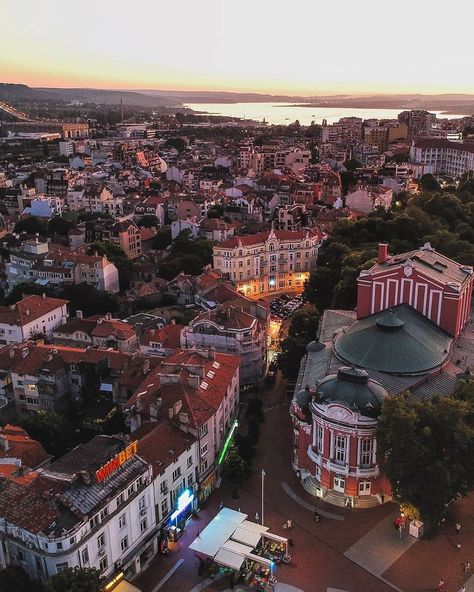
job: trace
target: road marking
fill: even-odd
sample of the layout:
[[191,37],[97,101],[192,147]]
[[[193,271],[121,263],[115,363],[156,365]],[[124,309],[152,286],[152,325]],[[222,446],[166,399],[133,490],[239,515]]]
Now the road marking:
[[168,580],[177,570],[184,562],[184,559],[179,559],[176,563],[165,575],[152,590],[151,592],[157,592]]
[[[306,509],[312,512],[317,508],[315,506],[307,502],[296,493],[295,493],[287,482],[282,482],[281,485],[284,491],[297,503]],[[322,509],[318,508],[318,512],[320,515],[330,519],[344,521],[344,516],[342,515],[326,511]]]
[[229,574],[218,574],[213,578],[210,577],[203,581],[198,584],[189,591],[190,592],[200,592],[212,584],[212,583],[217,581],[223,578]]

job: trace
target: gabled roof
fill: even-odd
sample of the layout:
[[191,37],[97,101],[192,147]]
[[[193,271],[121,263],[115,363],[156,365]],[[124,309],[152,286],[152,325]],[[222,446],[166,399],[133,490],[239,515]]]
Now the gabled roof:
[[308,234],[309,237],[320,236],[320,231],[313,229],[306,229],[299,231],[289,231],[285,230],[265,231],[250,235],[243,235],[235,236],[227,240],[216,245],[216,248],[234,248],[239,246],[240,244],[245,247],[264,243],[268,241],[272,232],[275,238],[280,241],[301,241],[305,239]]
[[12,307],[0,307],[0,323],[23,326],[36,320],[47,314],[57,310],[63,306],[68,304],[68,300],[35,295],[30,295],[18,302]]
[[49,455],[38,441],[31,439],[25,430],[18,426],[8,424],[0,430],[0,439],[3,443],[3,447],[0,447],[0,458],[13,458],[20,459],[23,466],[29,467],[33,469],[40,465],[49,459]]

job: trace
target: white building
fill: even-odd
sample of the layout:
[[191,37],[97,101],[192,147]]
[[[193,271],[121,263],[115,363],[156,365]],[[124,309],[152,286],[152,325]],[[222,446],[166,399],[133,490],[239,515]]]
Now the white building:
[[110,580],[120,571],[129,577],[141,571],[156,552],[156,521],[151,467],[137,455],[137,441],[128,444],[118,437],[100,435],[88,443],[80,445],[45,469],[27,472],[14,465],[0,465],[0,474],[3,483],[0,492],[0,547],[4,552],[4,563],[21,566],[31,578],[46,579],[70,567],[93,567],[99,569],[106,580]]
[[474,143],[453,142],[446,139],[420,139],[413,142],[410,151],[410,159],[415,163],[430,166],[435,174],[443,174],[450,175],[455,177],[460,176],[470,171],[474,171]]
[[175,220],[171,223],[171,233],[173,241],[179,234],[185,230],[188,230],[193,237],[198,236],[200,227],[199,221],[194,217],[189,217],[184,220],[179,219]]
[[61,299],[35,295],[31,295],[23,299],[10,307],[0,307],[0,343],[6,344],[23,342],[35,335],[43,335],[47,337],[51,337],[54,330],[66,321],[68,317],[67,305],[68,301]]

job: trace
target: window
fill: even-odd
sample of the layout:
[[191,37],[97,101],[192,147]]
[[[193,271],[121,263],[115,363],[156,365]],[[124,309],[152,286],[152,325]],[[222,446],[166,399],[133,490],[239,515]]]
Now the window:
[[123,553],[128,547],[128,538],[126,535],[121,541],[121,549]]
[[140,532],[142,533],[146,531],[147,529],[147,520],[145,517],[140,523]]
[[134,484],[133,484],[128,488],[127,492],[127,496],[130,497],[132,494],[133,496],[134,490]]
[[69,543],[71,544],[69,545],[74,545],[75,543],[75,537],[73,537],[75,536],[71,537]]
[[193,462],[192,456],[190,456],[189,458],[188,456],[187,462],[187,466],[188,468],[192,466]]
[[181,467],[178,467],[178,468],[174,470],[172,475],[173,481],[176,481],[181,475]]
[[199,428],[199,439],[208,433],[208,428],[207,424],[205,424]]
[[208,452],[208,444],[206,443],[202,445],[200,451],[201,457],[204,457]]
[[106,534],[102,533],[97,537],[97,545],[99,549],[105,546],[105,535]]
[[58,574],[68,569],[68,562],[64,562],[56,564],[56,573],[58,573]]
[[[17,557],[18,561],[22,561],[21,562],[25,561],[25,556],[24,552],[20,549],[18,549],[17,552]],[[67,568],[67,563],[66,566]]]
[[316,441],[316,449],[319,454],[322,454],[323,450],[323,430],[322,426],[317,426]]
[[165,480],[161,482],[160,487],[160,494],[166,494],[167,492],[167,481]]
[[122,529],[126,524],[126,517],[125,513],[124,513],[120,515],[119,520],[119,528]]
[[81,560],[83,565],[87,564],[89,561],[88,547],[85,547],[81,552]]
[[108,565],[108,561],[107,556],[104,556],[100,561],[99,566],[99,570],[102,572],[107,569]]
[[145,507],[145,496],[142,496],[139,500],[139,509],[144,509]]
[[193,483],[193,474],[191,474],[189,475],[188,476],[187,482],[189,488]]
[[90,519],[89,523],[91,530],[96,526],[98,525],[99,521],[99,515],[97,514]]
[[372,464],[372,439],[364,439],[361,441],[360,458],[360,467],[370,467]]
[[161,510],[162,516],[165,516],[167,514],[168,510],[168,499],[166,498],[162,500],[161,505]]
[[334,439],[334,459],[336,463],[345,464],[346,460],[346,436],[336,435]]
[[63,548],[63,543],[61,542],[57,542],[56,545],[57,550],[62,550]]
[[107,517],[109,513],[108,511],[108,507],[107,506],[101,510],[100,513],[100,521],[102,521]]
[[124,501],[124,493],[121,493],[116,499],[117,506],[120,506]]

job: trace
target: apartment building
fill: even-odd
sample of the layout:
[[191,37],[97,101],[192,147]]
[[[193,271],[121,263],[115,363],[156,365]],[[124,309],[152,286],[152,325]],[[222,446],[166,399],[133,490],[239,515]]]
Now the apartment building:
[[41,242],[37,239],[23,241],[17,248],[10,253],[10,261],[5,263],[5,267],[9,293],[18,284],[22,282],[35,282],[43,286],[62,286],[68,283],[76,284],[85,283],[93,286],[97,289],[114,293],[119,292],[119,282],[118,271],[114,264],[104,256],[91,256],[77,253],[64,249],[55,248],[50,250],[48,242]]
[[331,125],[323,125],[321,133],[321,139],[323,143],[327,143],[339,145],[340,144],[349,145],[358,143],[362,139],[363,122],[361,118],[355,117],[344,117]]
[[180,430],[191,435],[198,439],[199,456],[197,470],[199,485],[199,499],[206,499],[215,486],[229,441],[235,429],[239,403],[239,356],[219,353],[211,350],[188,350],[178,349],[150,372],[127,403],[128,420],[133,434],[145,422],[167,416]]
[[137,454],[137,441],[128,442],[119,437],[99,435],[86,444],[81,444],[46,468],[33,470],[14,464],[0,464],[0,547],[3,552],[3,566],[16,565],[24,569],[31,578],[44,580],[66,569],[78,566],[98,569],[107,582],[120,572],[129,577],[141,571],[156,553],[156,522],[151,466]]
[[139,256],[142,251],[140,230],[136,224],[130,219],[126,219],[116,222],[112,220],[100,220],[90,221],[85,223],[85,239],[86,243],[99,242],[110,242],[116,244],[124,251],[128,258],[133,259]]
[[431,133],[431,129],[436,120],[436,114],[423,110],[413,110],[409,111],[404,111],[399,114],[398,117],[399,122],[406,125],[408,132],[407,137],[411,140],[422,137],[429,137]]
[[38,335],[51,337],[54,329],[64,323],[68,317],[67,305],[69,301],[61,299],[35,295],[31,295],[8,307],[4,306],[0,307],[0,343],[6,344],[19,343]]
[[195,317],[181,332],[181,347],[188,349],[197,348],[212,348],[219,352],[240,355],[240,385],[259,384],[265,374],[267,358],[267,337],[266,324],[240,307],[231,305],[221,305],[213,310],[204,312]]
[[413,163],[430,167],[435,174],[444,174],[457,177],[474,170],[474,142],[456,142],[445,139],[434,139],[419,139],[413,142],[410,151],[410,158]]
[[311,270],[315,265],[319,246],[323,237],[322,233],[316,229],[304,229],[300,231],[272,230],[251,235],[236,236],[213,247],[213,267],[222,271],[230,279],[234,281],[239,291],[248,296],[257,297],[264,293],[281,290],[301,292]]

